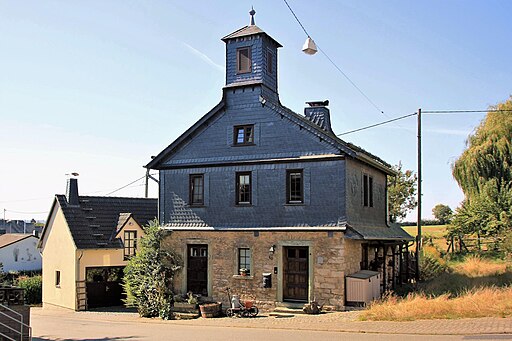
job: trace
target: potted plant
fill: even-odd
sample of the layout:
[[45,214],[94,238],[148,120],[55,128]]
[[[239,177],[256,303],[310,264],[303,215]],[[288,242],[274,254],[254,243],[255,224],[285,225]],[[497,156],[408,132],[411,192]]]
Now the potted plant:
[[240,268],[239,271],[240,275],[243,276],[247,276],[249,273],[249,269],[245,268]]
[[196,297],[191,293],[187,293],[188,296],[175,295],[173,298],[174,302],[173,307],[173,311],[177,312],[188,313],[196,313],[198,309],[198,302],[197,297]]
[[219,316],[222,310],[222,304],[221,302],[207,303],[205,302],[199,306],[200,308],[201,316],[204,318],[210,318]]

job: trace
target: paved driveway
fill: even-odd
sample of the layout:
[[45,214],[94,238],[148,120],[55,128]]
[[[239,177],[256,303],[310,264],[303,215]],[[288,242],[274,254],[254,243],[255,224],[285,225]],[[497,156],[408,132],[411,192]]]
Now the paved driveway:
[[[486,340],[512,340],[512,334],[505,334],[504,328],[509,328],[507,332],[512,333],[512,319],[496,319],[450,320],[394,323],[384,322],[353,322],[354,315],[342,313],[325,314],[318,316],[300,316],[278,319],[271,317],[263,317],[252,319],[202,319],[186,321],[163,321],[159,319],[142,319],[131,313],[76,312],[34,308],[31,313],[34,341],[59,340],[91,340],[95,341],[124,340],[134,341],[145,340],[253,340],[278,341],[291,340],[295,341],[328,340]],[[451,333],[439,334],[451,321],[453,324]],[[482,327],[479,333],[470,333],[477,330],[469,325]],[[463,334],[458,328],[467,327]],[[463,335],[450,335],[458,331]]]

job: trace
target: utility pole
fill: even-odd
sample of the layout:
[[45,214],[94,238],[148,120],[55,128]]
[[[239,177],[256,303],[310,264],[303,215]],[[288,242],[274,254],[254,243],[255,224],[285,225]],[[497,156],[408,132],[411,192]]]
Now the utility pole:
[[149,183],[148,185],[149,179],[149,168],[146,169],[145,184],[145,198],[148,198],[148,191]]
[[418,185],[417,214],[417,226],[416,249],[416,280],[419,281],[420,275],[420,257],[422,246],[422,230],[421,219],[422,197],[422,161],[421,138],[421,107],[418,110],[417,135],[417,144],[418,152],[417,150],[418,176]]

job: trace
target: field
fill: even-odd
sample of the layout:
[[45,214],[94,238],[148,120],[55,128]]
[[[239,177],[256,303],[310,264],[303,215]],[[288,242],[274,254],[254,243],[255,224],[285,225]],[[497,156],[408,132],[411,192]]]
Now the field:
[[[446,270],[432,279],[418,284],[417,291],[405,297],[399,297],[391,294],[379,301],[374,302],[369,308],[362,313],[361,320],[379,320],[402,321],[421,319],[461,318],[486,317],[512,317],[512,266],[508,260],[482,258],[475,255],[468,255],[463,258],[458,257],[454,260],[438,259],[446,266]],[[424,250],[436,258],[435,248],[429,247]]]
[[[448,245],[444,236],[446,232],[447,225],[429,225],[427,226],[422,226],[422,235],[425,244],[427,242],[426,238],[432,238],[432,243],[437,246],[441,250],[447,251]],[[402,228],[412,236],[416,238],[417,232],[417,226],[407,226]],[[412,249],[416,248],[413,244]]]

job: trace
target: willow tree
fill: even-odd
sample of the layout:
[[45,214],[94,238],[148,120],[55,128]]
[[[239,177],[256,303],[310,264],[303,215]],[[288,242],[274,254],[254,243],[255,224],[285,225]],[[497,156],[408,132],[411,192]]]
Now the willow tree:
[[458,209],[452,222],[453,226],[452,230],[464,234],[476,234],[494,237],[498,241],[511,230],[512,210],[512,95],[508,100],[491,108],[486,117],[469,137],[467,141],[467,148],[453,165],[452,171],[454,177],[465,194],[465,199]]
[[466,142],[467,148],[459,158],[453,165],[453,175],[467,198],[471,201],[471,197],[480,193],[487,182],[491,180],[495,181],[497,189],[500,190],[512,182],[512,96],[506,101],[490,109],[497,110],[511,110],[507,111],[494,112],[490,111]]

